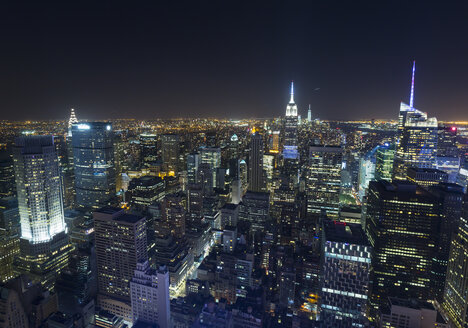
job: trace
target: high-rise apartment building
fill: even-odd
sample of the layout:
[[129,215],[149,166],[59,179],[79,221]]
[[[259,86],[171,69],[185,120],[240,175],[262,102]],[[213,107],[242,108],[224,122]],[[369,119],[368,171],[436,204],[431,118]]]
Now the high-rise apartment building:
[[321,297],[321,320],[326,327],[365,327],[367,320],[367,306],[370,289],[371,256],[372,250],[360,224],[349,224],[326,219],[323,223],[322,236],[322,272],[320,293]]
[[146,221],[145,217],[129,214],[122,209],[111,207],[104,207],[93,212],[95,232],[95,243],[97,264],[98,280],[98,304],[101,308],[126,319],[127,321],[132,322],[132,316],[130,304],[130,282],[133,276],[138,262],[142,260],[147,260],[147,248]]
[[34,282],[41,282],[47,289],[53,289],[57,274],[67,265],[68,258],[72,247],[69,243],[64,219],[63,198],[63,193],[58,159],[52,136],[29,136],[16,139],[14,149],[14,161],[21,229],[20,252],[16,265],[18,271],[28,273]]
[[327,216],[337,216],[339,209],[339,199],[341,188],[341,173],[343,157],[343,149],[339,146],[311,146],[309,154],[309,164],[307,170],[306,181],[307,203],[307,212],[317,215],[325,212]]
[[383,180],[370,182],[368,191],[366,223],[366,232],[374,252],[373,262],[374,274],[374,281],[371,302],[374,309],[385,304],[388,297],[416,298],[427,300],[431,298],[432,259],[435,253],[440,220],[436,197],[416,184],[406,181],[390,183]]
[[263,139],[261,135],[256,132],[251,138],[249,158],[249,166],[248,164],[249,172],[249,190],[256,192],[260,192],[265,191],[265,176],[263,168],[263,152],[264,154],[263,145]]
[[413,107],[414,87],[414,75],[415,67],[413,63],[413,71],[410,104],[401,103],[400,107],[399,118],[394,166],[394,178],[400,180],[405,180],[407,169],[411,167],[422,168],[435,168],[436,163],[438,132],[437,118],[428,118],[427,114],[418,110]]
[[116,186],[116,178],[114,156],[113,133],[111,123],[105,122],[89,122],[85,123],[72,124],[72,140],[74,160],[74,166],[76,197],[76,207],[84,209],[96,209],[109,204],[115,196]]
[[148,261],[139,261],[134,272],[134,275],[130,283],[131,297],[131,303],[134,323],[138,321],[148,324],[156,324],[161,328],[170,328],[170,308],[169,285],[169,273],[166,267],[163,266],[156,270],[151,267]]

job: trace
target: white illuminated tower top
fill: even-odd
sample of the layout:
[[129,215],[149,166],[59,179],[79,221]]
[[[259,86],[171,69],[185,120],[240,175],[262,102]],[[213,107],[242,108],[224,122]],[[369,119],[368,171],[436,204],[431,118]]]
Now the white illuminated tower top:
[[70,117],[68,123],[68,134],[71,135],[71,131],[72,127],[73,124],[78,123],[77,117],[76,117],[74,109],[72,107]]
[[290,100],[286,108],[286,116],[295,116],[299,115],[296,113],[298,112],[297,107],[294,100],[294,89],[293,80],[291,83]]

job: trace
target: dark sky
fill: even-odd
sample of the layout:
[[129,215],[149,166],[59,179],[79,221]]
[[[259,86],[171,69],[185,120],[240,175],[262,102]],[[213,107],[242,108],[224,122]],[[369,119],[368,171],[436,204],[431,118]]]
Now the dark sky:
[[314,116],[329,119],[396,118],[400,100],[408,101],[412,59],[416,58],[415,106],[441,119],[468,119],[468,6],[462,2],[437,1],[437,5],[421,1],[303,1],[180,1],[174,0],[142,2],[136,1],[69,1],[0,2],[0,119],[63,119],[69,116],[69,108],[74,107],[79,119],[185,117],[271,117],[284,115],[290,80],[295,80],[296,100],[301,114],[305,117],[307,105],[311,102]]

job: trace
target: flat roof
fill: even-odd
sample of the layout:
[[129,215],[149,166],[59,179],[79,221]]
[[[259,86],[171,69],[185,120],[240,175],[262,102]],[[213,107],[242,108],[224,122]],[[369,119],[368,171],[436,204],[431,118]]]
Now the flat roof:
[[369,245],[368,239],[364,233],[360,224],[355,224],[343,222],[334,221],[325,219],[323,223],[323,227],[326,241],[338,242],[342,242],[361,245]]

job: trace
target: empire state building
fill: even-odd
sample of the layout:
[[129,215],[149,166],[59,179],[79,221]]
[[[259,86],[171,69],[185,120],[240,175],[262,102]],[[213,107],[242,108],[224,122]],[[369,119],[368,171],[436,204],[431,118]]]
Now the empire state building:
[[291,83],[290,100],[286,108],[285,124],[284,133],[284,146],[283,155],[284,159],[298,159],[298,144],[297,139],[298,117],[298,110],[294,100],[294,85],[292,81]]

